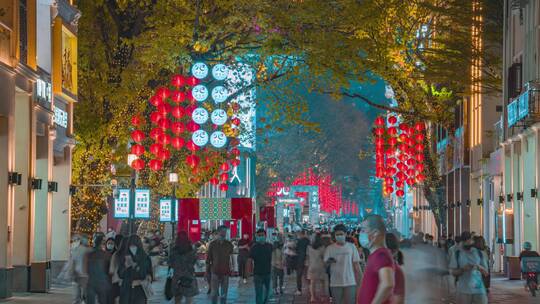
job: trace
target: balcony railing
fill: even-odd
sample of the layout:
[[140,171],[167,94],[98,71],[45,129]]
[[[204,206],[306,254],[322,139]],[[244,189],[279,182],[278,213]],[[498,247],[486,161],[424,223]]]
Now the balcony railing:
[[526,128],[535,123],[540,121],[540,83],[536,81],[534,82],[530,82],[525,85],[525,91],[511,101],[507,107],[507,119],[508,127],[513,129],[516,128]]

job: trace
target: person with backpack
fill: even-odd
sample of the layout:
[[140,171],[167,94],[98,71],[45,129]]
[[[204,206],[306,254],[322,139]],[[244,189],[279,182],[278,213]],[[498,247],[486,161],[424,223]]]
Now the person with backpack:
[[457,304],[488,304],[487,294],[482,277],[488,275],[488,267],[486,259],[481,251],[474,247],[474,241],[470,232],[464,231],[461,235],[461,245],[455,249],[450,257],[450,265],[449,263],[450,273],[456,278],[457,296]]

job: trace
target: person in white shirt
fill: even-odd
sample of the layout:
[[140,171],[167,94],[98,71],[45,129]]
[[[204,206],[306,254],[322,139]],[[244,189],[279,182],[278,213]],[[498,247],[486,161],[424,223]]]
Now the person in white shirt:
[[352,243],[346,242],[346,227],[341,224],[334,226],[335,243],[327,247],[324,254],[324,262],[330,266],[330,286],[334,303],[352,304],[356,302],[356,287],[359,282],[360,270],[360,259],[358,251]]

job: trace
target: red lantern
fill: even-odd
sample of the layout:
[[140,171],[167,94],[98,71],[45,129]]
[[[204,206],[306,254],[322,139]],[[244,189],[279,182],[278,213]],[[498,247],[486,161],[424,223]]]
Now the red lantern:
[[393,125],[397,123],[397,118],[394,116],[389,116],[388,119],[388,123],[391,125]]
[[184,108],[179,106],[177,106],[172,108],[172,112],[171,113],[173,117],[179,119],[183,117],[185,113]]
[[195,144],[192,140],[189,140],[187,144],[186,145],[187,149],[193,152],[198,150],[201,148]]
[[418,144],[415,146],[415,150],[418,152],[423,152],[424,148],[424,145],[420,144]]
[[401,181],[396,181],[395,185],[396,185],[397,188],[401,189],[403,188],[405,184],[404,182],[400,180]]
[[376,126],[380,127],[384,126],[384,118],[379,116],[379,117],[376,118],[374,123],[375,123]]
[[228,190],[228,184],[221,184],[220,186],[220,190],[224,192]]
[[384,144],[384,140],[381,138],[376,138],[375,141],[375,145],[378,146],[383,146]]
[[155,140],[158,140],[159,136],[163,134],[164,133],[162,129],[158,127],[154,128],[150,131],[150,137]]
[[404,132],[407,133],[409,129],[409,127],[406,123],[402,123],[399,125],[399,129]]
[[396,152],[396,150],[392,148],[389,149],[385,151],[387,152],[385,152],[388,157],[394,156],[394,155]]
[[138,156],[142,156],[140,155],[144,154],[145,150],[143,146],[139,144],[134,144],[136,145],[131,146],[131,153],[136,155]]
[[239,126],[241,122],[239,118],[233,118],[231,121],[232,124],[238,126]]
[[159,151],[158,155],[157,155],[160,160],[164,161],[169,159],[171,155],[170,151],[166,149],[161,149],[161,151]]
[[231,165],[234,167],[238,167],[240,164],[240,160],[238,159],[235,159],[231,160]]
[[150,115],[150,121],[155,124],[157,124],[163,117],[161,113],[157,112],[152,112]]
[[228,170],[230,169],[228,163],[224,162],[226,163],[224,163],[220,166],[220,170],[224,172],[230,171]]
[[425,137],[425,135],[421,133],[417,134],[415,136],[416,141],[420,143],[424,141]]
[[134,170],[139,171],[143,169],[144,169],[145,165],[145,161],[139,158],[132,161],[131,166]]
[[193,132],[194,132],[200,129],[200,126],[194,122],[192,121],[190,121],[188,122],[186,128],[187,126],[188,131]]
[[413,169],[408,169],[406,172],[409,177],[413,177],[416,173],[417,172]]
[[171,96],[172,101],[177,104],[178,104],[184,101],[185,99],[185,93],[180,91],[174,91]]
[[160,97],[155,95],[151,97],[150,98],[149,103],[156,107],[157,107],[161,104],[163,103],[163,99]]
[[175,87],[179,88],[185,85],[186,81],[185,77],[183,75],[175,74],[177,75],[173,75],[171,80],[171,84]]
[[415,157],[418,162],[423,162],[424,160],[424,154],[419,153],[415,155],[417,156]]
[[390,146],[395,146],[397,143],[397,139],[394,137],[392,137],[388,139],[388,142]]
[[185,106],[185,110],[184,115],[191,117],[193,113],[193,112],[197,107],[195,105],[191,105],[186,107]]
[[387,129],[389,130],[387,131],[389,135],[394,136],[398,135],[397,134],[397,129],[395,127],[391,127]]
[[382,128],[376,128],[375,127],[374,132],[376,136],[380,136],[384,135],[384,129]]
[[135,130],[131,132],[131,137],[133,140],[134,141],[138,143],[142,141],[143,140],[145,136],[143,132],[139,130]]
[[392,167],[386,169],[387,176],[393,176],[397,173],[397,169]]
[[390,186],[386,186],[386,194],[390,194],[394,192],[394,188]]
[[416,163],[417,162],[413,159],[411,158],[406,160],[406,164],[409,166],[414,166]]
[[161,170],[162,166],[162,161],[161,161],[157,159],[152,159],[151,161],[150,159],[149,165],[150,169],[154,171],[158,171]]
[[421,183],[422,182],[425,180],[425,176],[422,174],[418,174],[416,177],[417,181]]
[[397,176],[398,180],[405,180],[407,176],[404,174],[406,173],[404,173],[400,171],[401,172],[397,172],[396,174],[396,178]]
[[407,145],[411,147],[415,145],[415,141],[411,138],[407,138],[406,143]]
[[400,142],[405,143],[407,139],[407,135],[402,133],[402,134],[399,135],[399,138]]
[[169,97],[170,95],[170,90],[166,87],[159,87],[156,91],[156,95],[160,97],[162,98],[160,99],[165,99]]
[[413,186],[415,183],[415,179],[413,178],[408,178],[407,181],[406,181],[409,186]]
[[151,145],[149,151],[150,149],[150,151],[153,155],[157,156],[162,149],[163,149],[161,144],[157,143],[155,143]]
[[227,181],[229,177],[230,176],[226,173],[222,173],[220,176],[220,180],[223,182],[227,182]]
[[164,130],[166,130],[170,128],[171,126],[171,121],[169,119],[163,118],[165,119],[160,119],[158,122],[158,126],[162,128]]
[[186,158],[186,163],[192,168],[193,168],[197,167],[200,162],[200,158],[195,155],[188,155]]
[[414,129],[418,132],[420,132],[424,130],[425,128],[425,124],[422,122],[417,122],[415,125]]
[[401,162],[397,164],[397,168],[401,171],[405,172],[407,170],[407,166],[403,163]]
[[381,178],[384,177],[384,170],[381,168],[377,168],[376,172],[376,176],[377,178]]
[[215,178],[212,178],[209,180],[210,184],[214,185],[215,186],[219,184],[219,179],[214,177]]
[[396,191],[396,195],[399,197],[403,197],[405,193],[404,192],[404,191],[400,189],[401,190]]
[[403,151],[407,151],[408,147],[406,144],[400,144],[399,146],[398,144],[398,149],[403,152]]
[[136,127],[140,126],[141,125],[143,120],[142,119],[140,116],[136,115],[135,115],[133,116],[132,116],[131,120],[131,124]]
[[397,160],[394,158],[388,158],[387,160],[387,164],[390,166],[395,166],[397,164]]
[[420,163],[419,162],[416,166],[416,170],[419,172],[423,172],[425,168],[424,164]]
[[170,144],[171,142],[171,136],[168,134],[163,133],[163,134],[160,135],[157,140],[160,144],[165,145],[163,146]]
[[171,146],[177,150],[179,150],[184,146],[185,142],[186,141],[182,138],[180,137],[176,137],[171,140]]
[[187,84],[192,87],[198,85],[200,82],[200,80],[193,76],[189,76],[187,80]]
[[237,157],[240,155],[240,150],[238,148],[234,148],[232,149],[231,150],[231,154]]
[[183,133],[185,130],[185,125],[181,122],[175,122],[171,124],[171,131],[175,134],[177,135]]
[[404,153],[403,153],[399,155],[398,158],[401,162],[406,162],[408,158],[408,156]]
[[385,180],[385,182],[387,186],[395,184],[394,183],[394,182],[393,178],[389,177],[386,177]]
[[171,111],[171,107],[170,104],[166,103],[162,103],[157,107],[157,111],[163,116],[165,116]]

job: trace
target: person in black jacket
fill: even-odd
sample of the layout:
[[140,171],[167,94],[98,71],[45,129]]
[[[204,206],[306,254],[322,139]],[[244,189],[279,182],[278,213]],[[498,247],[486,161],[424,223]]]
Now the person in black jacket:
[[152,268],[150,259],[144,251],[140,237],[136,235],[131,235],[127,242],[127,251],[124,256],[120,256],[118,274],[122,281],[120,289],[120,304],[146,304],[148,300],[144,291],[143,286],[148,281],[152,274]]
[[112,299],[111,294],[112,286],[111,279],[109,275],[109,268],[111,259],[111,255],[107,252],[103,250],[103,242],[105,237],[103,233],[97,233],[94,235],[93,248],[86,256],[85,265],[88,275],[87,295],[86,304],[92,304],[96,303],[96,298],[100,304],[112,304]]

